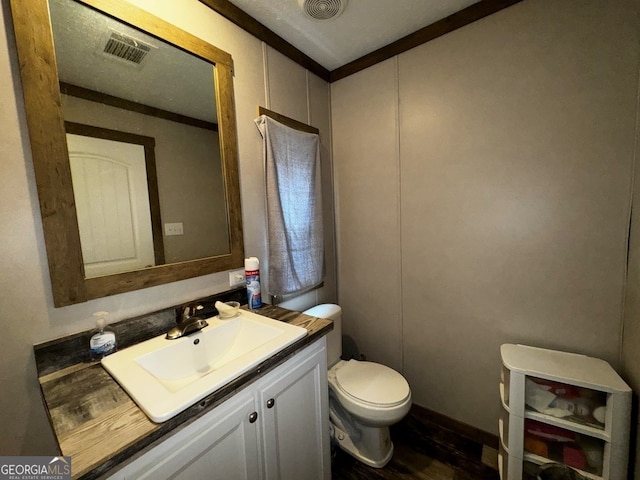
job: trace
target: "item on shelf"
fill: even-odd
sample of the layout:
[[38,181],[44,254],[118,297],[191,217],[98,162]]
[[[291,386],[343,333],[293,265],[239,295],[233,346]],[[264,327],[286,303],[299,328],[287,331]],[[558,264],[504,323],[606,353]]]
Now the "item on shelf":
[[585,480],[587,479],[568,466],[560,464],[545,464],[540,467],[537,476],[537,480]]
[[525,387],[525,404],[539,412],[555,416],[563,416],[560,410],[557,415],[548,412],[551,410],[550,406],[558,397],[548,389],[529,378],[525,380],[526,389]]
[[562,453],[563,463],[577,469],[581,470],[585,470],[587,464],[585,455],[579,445],[570,443],[563,445],[563,451]]
[[567,398],[575,398],[580,396],[580,392],[579,388],[572,385],[568,385],[563,383],[532,377],[531,376],[530,380],[548,391],[554,395],[558,397]]
[[580,445],[586,457],[586,461],[590,468],[596,471],[601,471],[603,466],[604,456],[603,446],[595,439],[583,436]]
[[592,399],[585,397],[589,394],[587,390],[555,382],[546,381],[539,379],[527,378],[525,381],[526,385],[525,392],[525,402],[528,406],[541,413],[560,418],[576,416],[592,422],[594,420],[600,423],[604,424],[604,416],[606,409],[604,406],[596,405]]
[[542,423],[529,419],[525,419],[525,433],[530,435],[547,441],[558,442],[574,442],[579,439],[579,435],[573,432],[551,425]]
[[606,408],[605,406],[599,406],[594,409],[593,414],[594,419],[598,422],[602,424],[605,424]]
[[575,415],[583,418],[587,417],[591,418],[594,407],[590,400],[578,397],[578,398],[567,399],[563,398],[556,398],[550,405],[550,407],[568,412],[568,415]]
[[549,458],[549,450],[548,446],[546,442],[540,439],[529,436],[525,436],[524,441],[524,449],[529,452],[542,457]]

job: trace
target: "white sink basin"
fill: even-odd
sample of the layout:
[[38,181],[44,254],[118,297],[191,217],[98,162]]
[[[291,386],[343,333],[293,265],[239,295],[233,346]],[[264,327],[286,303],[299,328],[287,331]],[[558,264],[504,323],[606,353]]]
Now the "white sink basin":
[[137,344],[102,359],[102,365],[129,394],[143,411],[155,422],[162,422],[167,420],[306,335],[307,329],[268,318],[242,309],[237,317],[222,320],[218,316],[207,319],[209,326],[194,334],[174,340],[167,340],[164,335]]

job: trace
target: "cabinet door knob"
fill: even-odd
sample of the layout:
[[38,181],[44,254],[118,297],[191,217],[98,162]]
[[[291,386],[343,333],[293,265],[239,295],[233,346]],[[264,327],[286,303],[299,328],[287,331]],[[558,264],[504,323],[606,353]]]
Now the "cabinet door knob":
[[250,423],[254,423],[256,422],[258,417],[258,413],[256,412],[254,412],[249,415],[249,419]]
[[266,404],[269,409],[271,408],[275,405],[275,401],[272,397],[272,399],[267,400]]

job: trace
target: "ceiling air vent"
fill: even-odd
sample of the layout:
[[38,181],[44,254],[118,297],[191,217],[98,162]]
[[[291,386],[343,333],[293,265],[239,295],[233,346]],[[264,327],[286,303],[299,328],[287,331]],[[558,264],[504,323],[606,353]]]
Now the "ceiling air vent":
[[120,59],[140,65],[151,49],[149,46],[133,38],[123,34],[114,32],[111,32],[111,34],[108,38],[103,50],[103,53],[114,56]]
[[346,6],[347,0],[299,0],[301,6],[306,15],[317,20],[326,20],[338,17],[343,11]]

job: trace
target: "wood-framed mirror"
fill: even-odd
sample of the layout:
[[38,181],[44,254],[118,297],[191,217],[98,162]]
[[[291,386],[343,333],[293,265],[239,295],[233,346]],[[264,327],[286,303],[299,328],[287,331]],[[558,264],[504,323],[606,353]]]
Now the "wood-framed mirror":
[[[118,0],[11,0],[11,5],[29,133],[55,307],[59,307],[180,280],[242,267],[244,258],[233,84],[233,63],[230,54],[126,2]],[[126,135],[151,138],[141,159],[149,169],[149,148],[155,148],[153,170],[145,174],[158,185],[149,185],[153,219],[149,235],[151,254],[137,264],[124,262],[122,271],[88,265],[95,258],[102,262],[118,256],[101,244],[112,243],[118,229],[125,231],[123,243],[130,246],[120,256],[125,258],[142,247],[129,245],[127,237],[140,237],[138,225],[140,214],[127,213],[133,220],[120,229],[100,217],[90,228],[78,220],[89,208],[78,202],[95,202],[93,192],[109,189],[100,178],[131,177],[131,173],[117,174],[113,170],[121,170],[120,160],[113,162],[118,168],[85,168],[80,171],[102,171],[82,183],[70,165],[70,150],[86,148],[71,146],[64,123],[89,125],[79,133],[94,138],[93,131],[122,131]],[[119,204],[132,195],[118,187],[102,199],[102,205]],[[183,57],[167,67],[160,58],[165,50]],[[85,45],[66,44],[65,34],[77,32]],[[182,210],[170,210],[189,196],[199,198],[200,204],[187,203]],[[84,155],[82,165],[90,165],[92,158],[106,157],[101,153]],[[166,125],[179,124],[179,133],[164,134]],[[141,65],[123,65],[128,61],[138,62],[140,56],[150,58]],[[139,123],[127,124],[121,119],[135,116]],[[85,186],[83,196],[73,190],[81,183]],[[169,146],[168,137],[178,137],[182,140]],[[91,31],[94,22],[103,30],[98,33]],[[136,83],[146,87],[134,94]],[[88,44],[94,51],[79,53]],[[181,64],[185,61],[204,76]],[[206,217],[206,227],[196,223]],[[166,78],[164,84],[156,83],[160,77]],[[108,55],[117,55],[116,63]]]

